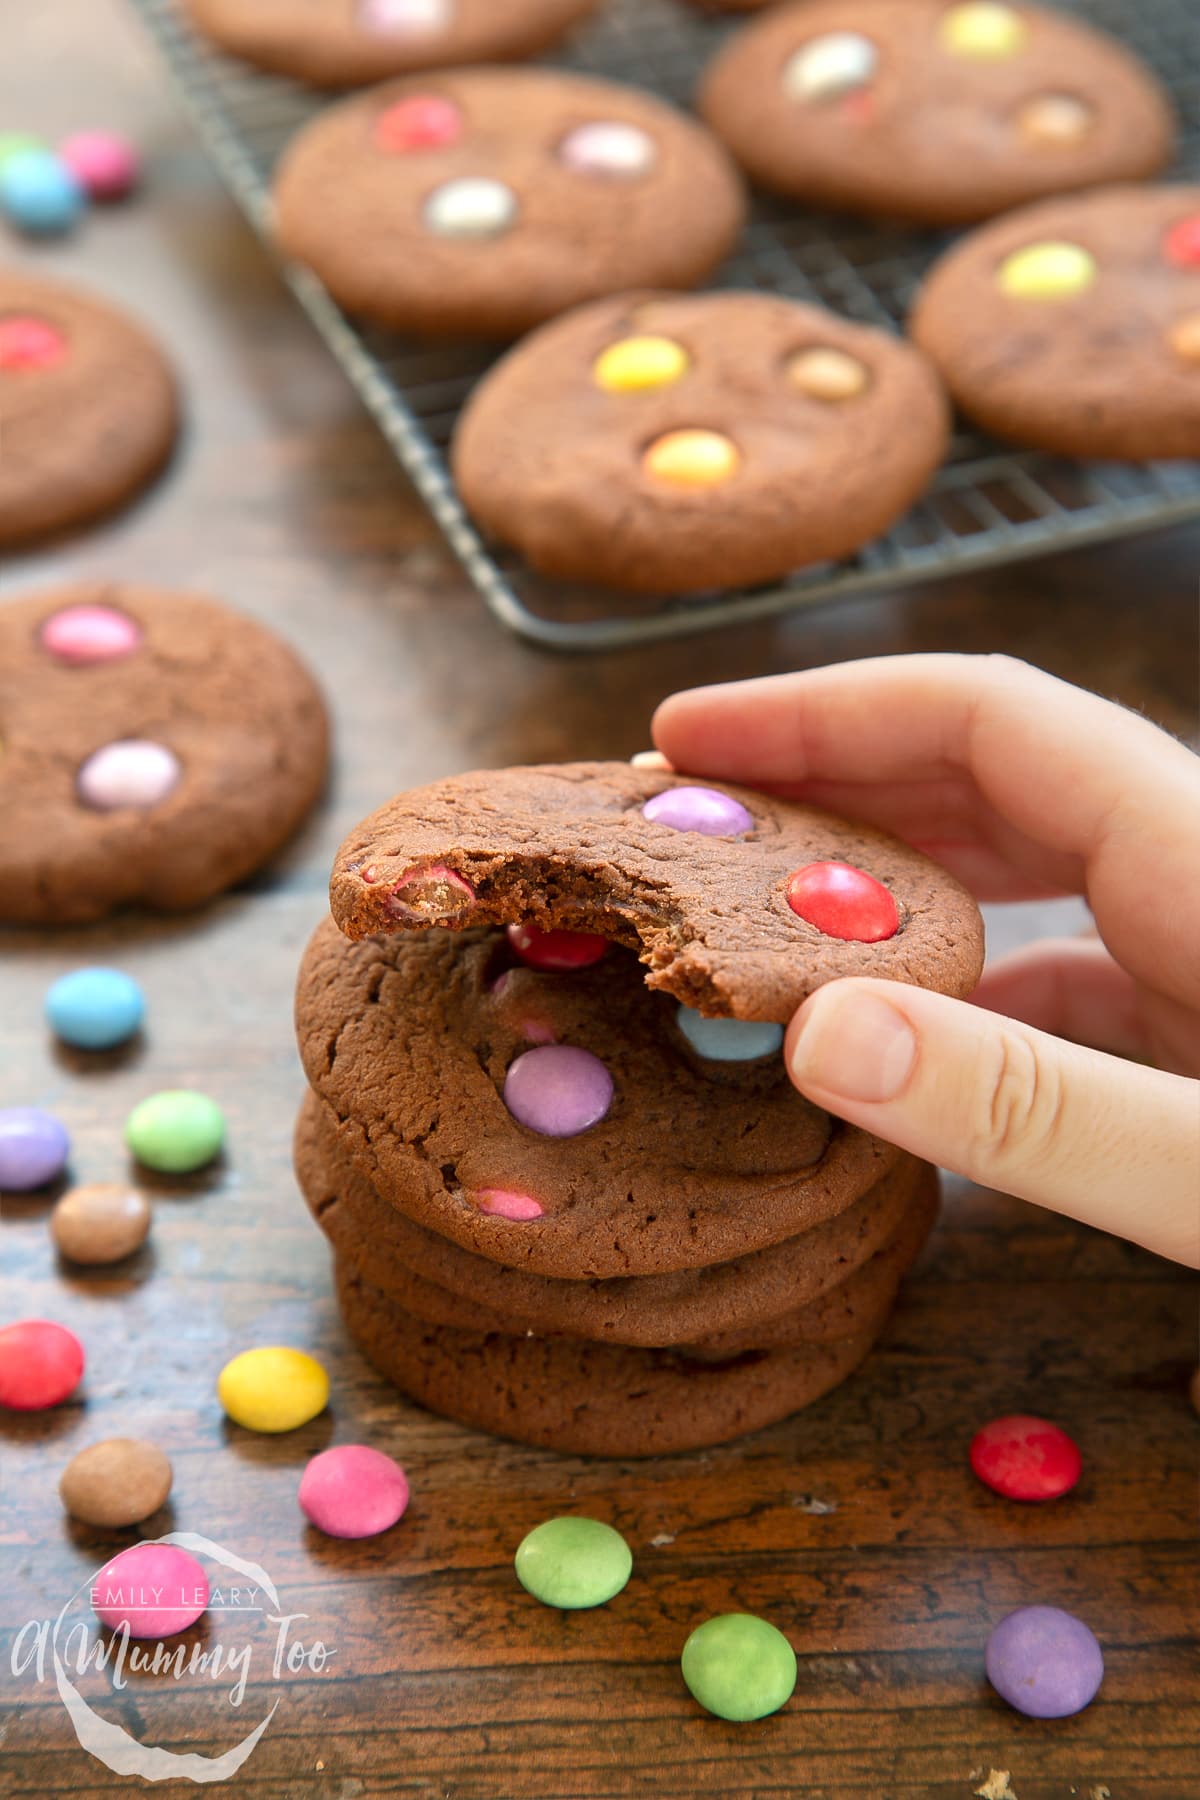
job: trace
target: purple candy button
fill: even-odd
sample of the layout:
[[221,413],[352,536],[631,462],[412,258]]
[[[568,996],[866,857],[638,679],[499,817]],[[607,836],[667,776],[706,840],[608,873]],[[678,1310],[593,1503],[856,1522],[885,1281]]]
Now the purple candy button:
[[543,1135],[562,1138],[580,1134],[606,1117],[613,1098],[613,1080],[603,1061],[582,1048],[549,1044],[523,1053],[509,1067],[504,1086],[504,1102],[518,1122]]
[[1035,1718],[1067,1717],[1084,1709],[1096,1695],[1103,1677],[1103,1655],[1095,1636],[1083,1622],[1063,1610],[1047,1606],[1030,1606],[1010,1613],[991,1633],[986,1647],[985,1664],[988,1680],[1000,1696],[1018,1711]]
[[61,1173],[69,1152],[69,1139],[65,1127],[52,1115],[36,1108],[19,1107],[0,1110],[0,1191],[27,1192],[45,1185]]
[[752,830],[754,821],[747,809],[731,797],[716,790],[698,786],[680,786],[667,789],[651,798],[643,808],[643,815],[649,822],[680,831],[693,832],[708,836],[732,836]]

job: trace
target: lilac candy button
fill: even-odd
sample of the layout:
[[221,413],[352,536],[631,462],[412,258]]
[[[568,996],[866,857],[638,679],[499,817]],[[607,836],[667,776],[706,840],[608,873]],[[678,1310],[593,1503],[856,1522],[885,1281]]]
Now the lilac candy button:
[[36,1107],[0,1108],[0,1191],[27,1192],[47,1184],[63,1171],[69,1152],[69,1139],[66,1129],[56,1117]]
[[360,27],[370,32],[383,34],[414,35],[432,34],[446,29],[452,17],[452,0],[360,0],[357,17]]
[[997,1693],[1018,1711],[1035,1718],[1067,1717],[1084,1709],[1096,1695],[1103,1677],[1103,1656],[1095,1636],[1083,1622],[1060,1608],[1032,1605],[1013,1612],[997,1625],[988,1639],[985,1656],[986,1674]]
[[167,798],[179,781],[182,771],[178,758],[165,746],[149,740],[129,739],[113,742],[95,751],[81,766],[77,775],[77,791],[84,804],[102,811],[130,808],[149,809]]
[[699,786],[676,786],[653,796],[643,807],[643,815],[649,822],[680,831],[693,832],[708,836],[733,836],[752,830],[754,823],[752,816],[745,807],[731,797],[719,791]]
[[580,1047],[550,1045],[530,1050],[517,1057],[508,1070],[504,1087],[504,1102],[518,1122],[539,1134],[560,1138],[581,1134],[606,1116],[613,1099],[613,1080],[603,1061]]

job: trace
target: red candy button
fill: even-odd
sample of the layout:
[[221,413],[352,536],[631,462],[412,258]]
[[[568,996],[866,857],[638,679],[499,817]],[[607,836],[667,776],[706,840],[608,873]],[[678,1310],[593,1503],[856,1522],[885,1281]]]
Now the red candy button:
[[33,316],[15,314],[0,318],[0,370],[10,371],[43,369],[54,366],[63,360],[67,352],[67,340],[56,328]]
[[456,142],[461,134],[462,124],[460,110],[451,102],[435,95],[419,95],[400,100],[381,114],[375,126],[375,141],[381,149],[397,153],[446,147]]
[[1177,267],[1189,270],[1200,270],[1200,215],[1194,215],[1180,221],[1167,233],[1163,247],[1165,258]]
[[894,898],[888,889],[868,874],[842,862],[823,862],[805,866],[792,874],[787,887],[787,901],[793,912],[826,935],[847,941],[876,942],[892,937],[899,928],[899,912]]
[[507,927],[508,940],[518,957],[529,967],[546,972],[568,972],[593,965],[605,955],[609,940],[595,934],[558,930],[542,931],[528,924],[515,924]]
[[984,1483],[1003,1496],[1019,1501],[1041,1501],[1056,1498],[1068,1492],[1077,1483],[1083,1467],[1079,1450],[1067,1434],[1051,1422],[1031,1416],[1015,1415],[996,1419],[976,1433],[969,1451],[972,1470]]
[[82,1377],[85,1361],[83,1347],[74,1334],[59,1324],[41,1320],[28,1320],[0,1329],[0,1406],[23,1411],[41,1410],[58,1405],[73,1392]]

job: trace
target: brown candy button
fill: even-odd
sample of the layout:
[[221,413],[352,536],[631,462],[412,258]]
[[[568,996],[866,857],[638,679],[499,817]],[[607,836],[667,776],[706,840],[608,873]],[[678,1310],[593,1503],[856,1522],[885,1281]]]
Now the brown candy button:
[[56,1246],[64,1257],[81,1264],[93,1265],[114,1263],[132,1254],[145,1240],[151,1223],[151,1208],[144,1195],[136,1189],[120,1184],[90,1184],[73,1188],[58,1201],[50,1216],[50,1230]]
[[1018,115],[1019,129],[1025,137],[1036,144],[1048,147],[1071,147],[1082,142],[1091,130],[1093,113],[1090,107],[1072,95],[1048,93],[1036,96],[1025,103]]
[[869,380],[868,370],[858,359],[843,351],[827,347],[814,347],[796,353],[788,362],[788,375],[791,383],[811,398],[831,403],[841,402],[857,397],[865,391]]
[[1168,334],[1168,339],[1171,349],[1184,362],[1200,364],[1200,311],[1195,311],[1181,316],[1172,326]]
[[58,1487],[65,1510],[84,1523],[107,1528],[130,1526],[147,1519],[165,1503],[173,1482],[172,1466],[163,1452],[147,1441],[118,1437],[89,1446],[75,1456],[64,1471]]

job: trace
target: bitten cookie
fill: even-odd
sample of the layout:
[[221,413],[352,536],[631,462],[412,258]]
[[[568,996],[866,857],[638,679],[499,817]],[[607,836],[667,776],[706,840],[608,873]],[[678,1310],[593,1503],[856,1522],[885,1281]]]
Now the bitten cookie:
[[555,71],[478,69],[386,85],[330,108],[299,133],[285,153],[274,181],[278,240],[289,255],[312,268],[345,309],[397,330],[435,337],[511,338],[580,302],[635,285],[691,288],[709,273],[732,246],[744,215],[741,182],[727,154],[705,129],[647,93]]
[[547,49],[597,8],[598,0],[394,0],[186,0],[195,24],[222,48],[266,70],[295,77],[318,87],[355,86],[423,69],[480,62],[519,60]]
[[786,1023],[807,995],[829,979],[868,974],[963,996],[973,989],[983,964],[982,922],[973,898],[946,871],[900,840],[797,804],[723,784],[701,786],[680,775],[618,763],[580,763],[487,770],[461,775],[397,796],[354,830],[339,850],[331,881],[331,908],[339,927],[355,940],[376,932],[528,922],[540,930],[592,931],[639,951],[649,986],[709,1015]]
[[170,454],[178,429],[177,393],[171,370],[157,346],[131,319],[105,302],[61,284],[10,268],[0,271],[0,545],[13,544],[84,523],[130,499],[158,473]]
[[946,452],[949,413],[935,371],[895,339],[822,310],[757,293],[720,293],[700,296],[632,295],[606,299],[554,321],[520,344],[479,385],[460,419],[453,446],[454,471],[466,506],[485,531],[520,550],[533,567],[550,576],[663,593],[762,583],[808,563],[846,556],[890,527],[921,493]]
[[945,225],[975,221],[1044,195],[1156,174],[1170,159],[1175,127],[1168,98],[1148,70],[1121,44],[1079,21],[1038,7],[995,0],[819,0],[774,10],[738,34],[711,64],[700,89],[699,110],[761,185],[821,206]]
[[935,266],[918,296],[910,322],[912,337],[935,359],[963,413],[999,437],[1065,455],[1142,460],[1200,457],[1200,186],[1129,187],[1042,203],[993,222],[960,241]]
[[0,604],[0,812],[6,825],[0,844],[0,920],[25,923],[74,923],[94,920],[130,902],[170,911],[197,906],[257,869],[289,837],[321,792],[327,764],[327,724],[319,690],[293,652],[272,631],[212,600],[94,582]]

